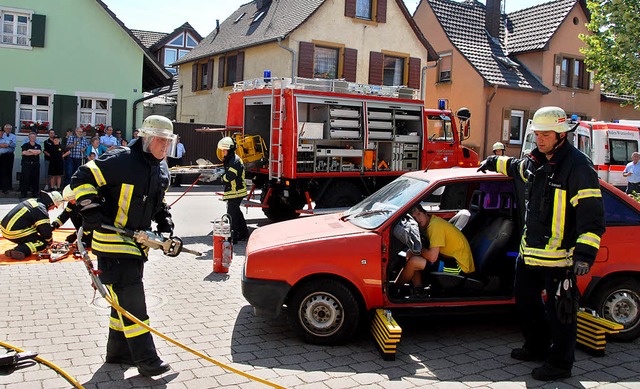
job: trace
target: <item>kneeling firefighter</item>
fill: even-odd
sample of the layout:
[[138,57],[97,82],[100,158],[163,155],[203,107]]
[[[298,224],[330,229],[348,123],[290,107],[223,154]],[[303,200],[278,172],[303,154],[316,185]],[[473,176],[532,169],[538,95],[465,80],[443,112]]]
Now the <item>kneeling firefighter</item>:
[[23,201],[14,207],[2,220],[0,224],[0,230],[6,239],[18,245],[13,249],[5,251],[6,256],[14,259],[22,260],[29,256],[45,249],[52,243],[52,231],[48,211],[58,207],[63,203],[62,195],[56,191],[49,192],[41,191],[38,199],[32,198]]
[[237,241],[247,240],[249,233],[243,214],[240,209],[241,201],[247,194],[247,189],[245,179],[245,168],[242,160],[235,152],[236,147],[235,143],[231,137],[224,137],[218,143],[218,149],[217,156],[223,163],[225,171],[221,178],[224,183],[223,201],[227,201],[227,212],[231,217],[233,241],[234,245]]
[[[170,174],[164,158],[174,154],[176,139],[171,121],[163,116],[153,115],[145,119],[139,131],[140,139],[128,147],[118,147],[81,166],[72,177],[71,185],[83,219],[83,229],[93,231],[92,251],[98,257],[99,279],[108,289],[113,301],[145,323],[149,322],[142,279],[144,264],[147,260],[148,248],[139,244],[132,238],[105,228],[101,224],[129,230],[150,230],[152,220],[157,223],[157,231],[172,234],[174,227],[164,195],[169,186]],[[159,375],[169,370],[169,365],[159,358],[151,334],[148,330],[124,317],[112,307],[107,345],[106,362],[136,365],[140,374],[146,376]]]

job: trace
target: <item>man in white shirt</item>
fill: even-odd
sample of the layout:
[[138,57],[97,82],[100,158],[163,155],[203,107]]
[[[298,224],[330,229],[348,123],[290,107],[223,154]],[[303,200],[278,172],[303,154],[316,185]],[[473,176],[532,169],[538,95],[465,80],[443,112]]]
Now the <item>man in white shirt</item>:
[[113,128],[112,126],[108,126],[105,131],[105,135],[101,136],[100,139],[100,143],[107,147],[107,151],[111,150],[117,146],[119,145],[117,138],[113,135]]
[[640,194],[640,152],[633,152],[631,156],[632,162],[628,163],[623,172],[623,177],[626,177],[628,180],[628,184],[626,192],[628,194],[632,194],[635,190],[636,194]]
[[[177,137],[177,142],[175,154],[175,157],[167,157],[167,161],[170,168],[176,166],[183,166],[183,157],[186,152],[184,145],[181,142],[179,134]],[[181,175],[176,175],[174,179],[173,186],[178,188],[181,184]]]

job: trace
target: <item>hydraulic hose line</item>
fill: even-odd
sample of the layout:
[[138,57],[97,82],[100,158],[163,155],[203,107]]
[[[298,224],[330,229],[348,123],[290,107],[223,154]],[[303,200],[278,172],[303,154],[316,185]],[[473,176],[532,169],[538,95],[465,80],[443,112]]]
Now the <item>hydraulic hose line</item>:
[[[98,277],[99,271],[94,269],[93,264],[87,253],[81,240],[77,240],[77,245],[85,265],[89,273],[95,290],[118,312],[129,319],[152,333],[173,344],[224,369],[249,379],[266,385],[275,388],[285,389],[278,385],[239,370],[216,360],[200,352],[173,339],[144,323],[123,308],[114,301],[104,285]],[[83,228],[78,228],[78,236],[82,237]]]
[[198,176],[198,177],[176,200],[169,205],[169,207],[171,207],[176,203],[190,191],[199,180],[200,180],[201,176]]
[[[84,388],[79,382],[60,367],[45,359],[37,356],[32,359],[47,366],[59,373],[61,375],[71,384],[76,388],[82,389]],[[26,351],[16,346],[0,341],[0,346],[4,347],[8,349],[11,349],[19,353]]]

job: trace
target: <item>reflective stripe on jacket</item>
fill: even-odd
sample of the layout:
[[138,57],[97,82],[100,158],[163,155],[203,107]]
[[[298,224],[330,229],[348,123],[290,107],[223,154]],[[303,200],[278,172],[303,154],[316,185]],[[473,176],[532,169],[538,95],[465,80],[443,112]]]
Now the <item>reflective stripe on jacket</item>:
[[224,191],[223,198],[224,200],[241,197],[245,197],[247,194],[247,189],[245,179],[245,171],[242,159],[237,154],[232,154],[227,161],[225,158],[225,172],[221,179],[224,184]]
[[0,224],[0,230],[5,238],[12,241],[23,238],[33,234],[37,235],[49,244],[52,240],[52,230],[48,212],[44,204],[33,198],[21,202],[5,215]]

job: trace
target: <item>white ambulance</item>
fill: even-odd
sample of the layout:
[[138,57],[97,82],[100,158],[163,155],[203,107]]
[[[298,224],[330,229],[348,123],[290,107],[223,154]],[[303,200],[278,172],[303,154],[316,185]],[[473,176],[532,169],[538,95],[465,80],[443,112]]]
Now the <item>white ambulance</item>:
[[[627,179],[622,176],[623,169],[631,160],[631,154],[639,150],[640,132],[638,126],[627,124],[592,121],[580,121],[574,132],[569,133],[569,141],[592,160],[600,178],[622,189],[627,188]],[[526,154],[536,147],[534,134],[530,128],[532,120],[529,120],[526,131],[521,155]]]

